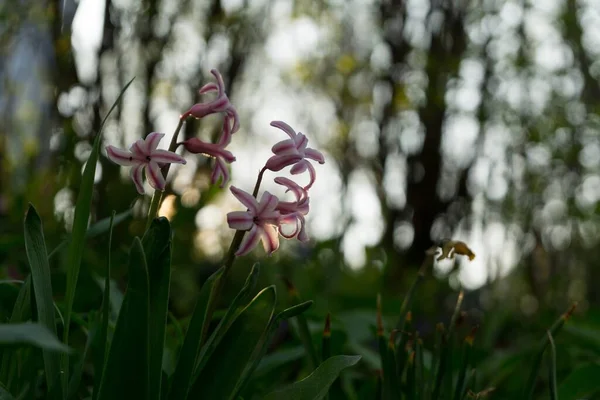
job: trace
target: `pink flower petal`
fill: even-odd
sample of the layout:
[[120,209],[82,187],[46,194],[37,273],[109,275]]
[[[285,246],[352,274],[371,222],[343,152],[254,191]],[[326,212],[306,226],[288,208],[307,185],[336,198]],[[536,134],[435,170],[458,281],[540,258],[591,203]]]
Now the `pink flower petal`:
[[271,149],[274,154],[279,155],[295,154],[299,154],[295,143],[292,139],[286,139],[275,144]]
[[324,164],[325,162],[324,157],[322,153],[316,150],[311,148],[307,148],[304,152],[306,158],[308,158],[316,161],[320,163],[320,164]]
[[148,150],[148,152],[152,152],[157,149],[157,147],[160,141],[165,135],[162,133],[153,132],[153,133],[148,134],[146,138],[145,139],[145,143],[146,147]]
[[136,157],[141,160],[145,159],[145,158],[149,153],[147,150],[146,144],[144,140],[143,139],[139,139],[131,145],[129,150],[133,153],[134,158]]
[[126,166],[130,166],[138,164],[139,162],[138,160],[133,158],[133,154],[129,151],[123,150],[110,145],[106,147],[106,149],[108,158],[113,162],[119,165]]
[[304,134],[300,133],[298,133],[298,134],[294,140],[295,144],[295,146],[301,154],[305,150],[308,144],[308,139]]
[[290,154],[288,155],[276,155],[269,158],[265,166],[265,168],[275,172],[279,171],[284,168],[288,166],[293,165],[302,160],[302,156],[298,154]]
[[257,215],[258,207],[258,203],[254,197],[250,194],[242,190],[235,187],[231,185],[230,190],[235,197],[245,206],[246,206],[253,215]]
[[261,217],[265,214],[273,211],[276,207],[280,200],[275,196],[271,194],[266,190],[261,197],[258,207],[257,215]]
[[143,170],[145,166],[145,164],[139,164],[131,168],[130,175],[134,183],[139,194],[145,194],[145,192],[143,184]]
[[224,83],[223,79],[221,75],[218,70],[212,68],[211,72],[212,74],[215,78],[217,82],[218,96],[222,96],[225,94]]
[[238,131],[240,126],[239,116],[235,108],[230,104],[226,111],[229,116],[233,119],[233,125],[231,128],[231,132],[232,134]]
[[154,150],[151,154],[151,160],[160,163],[167,164],[171,163],[186,164],[186,160],[181,156],[173,152],[165,150]]
[[295,195],[296,201],[299,201],[307,196],[306,191],[299,185],[297,183],[286,177],[277,177],[273,180],[278,184],[287,187],[286,193],[290,190]]
[[278,232],[276,227],[272,225],[267,224],[262,226],[262,230],[261,235],[263,246],[265,250],[269,255],[278,249],[279,245],[279,241]]
[[261,228],[254,224],[248,233],[245,235],[239,248],[234,255],[241,256],[245,255],[251,251],[258,243],[261,238],[262,230]]
[[296,132],[286,123],[282,121],[273,121],[269,124],[272,126],[280,129],[290,136],[291,139],[294,139],[296,135]]
[[165,187],[166,183],[160,168],[156,162],[152,161],[147,164],[146,173],[146,177],[151,186],[156,189],[163,191]]
[[309,172],[310,180],[308,185],[304,187],[304,190],[308,191],[311,188],[315,181],[316,177],[316,172],[314,168],[310,162],[306,161],[305,161],[307,165],[307,168]]
[[228,114],[224,118],[222,132],[218,142],[218,145],[224,148],[231,142],[232,135],[231,130],[231,124],[230,122],[231,118]]
[[226,150],[221,146],[216,144],[203,142],[203,141],[197,138],[193,138],[187,140],[183,142],[185,149],[190,152],[196,154],[203,154],[212,157],[219,157],[223,158],[226,162],[230,163],[236,160],[235,156],[230,152]]
[[235,211],[227,214],[227,220],[228,224],[231,229],[240,230],[246,231],[251,229],[253,224],[253,215],[247,212],[243,211]]
[[[295,237],[298,233],[300,228],[299,226],[298,219],[296,216],[292,215],[288,216],[285,216],[280,225],[279,233],[285,238],[287,239],[291,239]],[[293,229],[291,233],[286,233],[284,229],[283,228],[284,225],[293,225]]]
[[202,94],[214,91],[218,91],[218,87],[216,83],[215,83],[212,82],[205,85],[200,89],[199,90],[199,94]]
[[304,172],[308,167],[308,162],[304,160],[302,160],[294,165],[290,170],[290,173],[294,175],[300,174]]
[[229,171],[224,161],[220,158],[216,158],[215,165],[211,174],[211,184],[216,184],[221,176],[222,180],[220,186],[222,189],[227,184],[230,178]]

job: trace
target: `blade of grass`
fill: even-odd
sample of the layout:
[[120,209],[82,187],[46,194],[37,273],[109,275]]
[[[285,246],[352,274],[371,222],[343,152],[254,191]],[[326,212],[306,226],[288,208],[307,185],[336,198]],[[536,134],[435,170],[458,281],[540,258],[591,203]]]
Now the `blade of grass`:
[[[549,337],[545,334],[544,336],[538,345],[531,370],[526,384],[522,398],[525,399],[532,399],[535,389],[535,385],[545,350],[549,343]],[[558,318],[551,327],[549,331],[552,336],[556,336],[575,310],[577,304],[576,303],[571,306],[569,310]]]
[[476,334],[477,327],[474,327],[468,336],[465,338],[463,346],[463,354],[462,361],[454,394],[454,400],[461,400],[465,391],[465,385],[467,369],[469,368],[470,356],[472,350],[474,338],[475,332]]
[[401,381],[407,359],[407,353],[405,350],[408,339],[410,335],[411,326],[412,322],[412,312],[408,311],[404,322],[403,329],[400,333],[400,337],[397,354],[396,353],[397,376],[398,381]]
[[451,360],[451,349],[454,329],[460,313],[460,311],[464,297],[464,293],[461,289],[458,296],[456,306],[450,321],[450,324],[443,336],[439,362],[438,366],[436,379],[432,395],[432,399],[439,399],[446,370]]
[[223,271],[222,267],[208,278],[202,287],[182,346],[180,352],[175,371],[173,377],[169,395],[169,399],[174,400],[185,400],[192,382],[191,381],[200,348],[201,338],[204,325],[211,322],[206,320],[206,314],[208,303],[214,289],[216,281],[221,278]]
[[268,349],[269,344],[277,331],[277,329],[283,320],[288,320],[295,317],[309,309],[312,305],[314,301],[307,301],[291,307],[280,312],[272,318],[267,329],[267,333],[260,338],[255,349],[242,373],[240,378],[238,381],[235,393],[241,393],[244,388],[249,382],[252,375],[259,365],[266,353]]
[[109,230],[109,236],[107,256],[107,261],[101,310],[101,325],[99,334],[94,337],[92,346],[95,353],[94,362],[94,381],[95,383],[92,394],[92,399],[95,400],[97,397],[104,369],[106,363],[109,345],[108,340],[108,332],[110,317],[110,278],[111,264],[112,238],[115,216],[114,209],[110,217]]
[[[28,275],[20,289],[15,302],[9,323],[17,323],[27,321],[31,316],[31,304],[30,300],[31,296],[31,275]],[[0,370],[0,382],[4,382],[10,390],[11,388],[11,379],[8,378],[14,375],[14,370],[16,369],[15,354],[15,349],[4,348],[2,352],[2,362]]]
[[[215,330],[206,342],[200,349],[200,353],[197,358],[193,381],[196,381],[204,366],[231,326],[246,306],[246,304],[255,287],[258,280],[259,272],[259,264],[255,263],[242,288],[238,293],[232,302],[225,315],[221,320]],[[213,293],[219,289],[216,286]],[[203,332],[207,331],[203,327]],[[207,310],[210,305],[211,297]]]
[[[115,216],[113,211],[113,216],[105,218],[95,223],[88,228],[86,232],[86,239],[94,238],[108,231],[110,222],[113,217],[114,219],[114,225],[116,226],[130,217],[133,213],[133,209],[129,209],[116,215]],[[58,244],[48,255],[49,260],[57,253],[65,247],[69,242],[68,238]]]
[[550,400],[558,400],[556,369],[556,350],[553,338],[552,339],[552,335],[549,330],[547,333],[550,347],[550,353],[549,376],[549,382]]
[[6,324],[0,324],[0,345],[32,345],[52,354],[56,354],[59,352],[68,352],[71,350],[58,340],[57,336],[44,325],[39,323],[24,322],[26,323]]
[[88,331],[87,338],[83,353],[79,361],[75,367],[73,373],[69,382],[67,393],[67,399],[75,399],[77,395],[81,382],[83,371],[88,354],[95,337],[98,332],[97,324],[93,324]]
[[[397,376],[396,355],[396,348],[395,344],[398,331],[394,329],[391,333],[387,345],[385,363],[383,368],[384,376],[384,399],[395,400],[400,398],[400,380]],[[403,352],[403,349],[398,350]]]
[[412,304],[413,298],[417,288],[422,280],[424,279],[426,270],[433,264],[433,258],[434,256],[430,254],[426,254],[425,258],[422,263],[416,278],[413,282],[411,286],[406,294],[400,309],[399,319],[396,325],[396,329],[405,330],[404,325],[404,321],[408,311]]
[[[44,236],[43,231],[42,222],[34,207],[30,204],[24,221],[25,243],[27,256],[31,270],[38,319],[42,325],[46,327],[53,336],[56,336],[56,331],[54,308],[51,279]],[[56,384],[60,385],[60,357],[58,353],[45,350],[43,352],[45,375],[49,392]],[[62,393],[58,390],[56,393],[62,397]]]
[[150,358],[150,400],[160,400],[162,379],[162,361],[164,349],[166,322],[167,324],[171,268],[171,230],[168,218],[162,217],[153,220],[142,240],[148,267],[150,308],[149,332]]
[[248,363],[260,345],[262,337],[268,334],[269,323],[273,317],[276,301],[276,291],[273,285],[262,290],[239,315],[228,330],[223,339],[211,355],[191,389],[189,398],[198,399],[202,398],[230,400],[235,398]]
[[423,348],[423,341],[419,336],[418,331],[415,335],[415,385],[416,383],[415,399],[424,400],[425,398],[425,378],[424,371]]
[[409,353],[408,360],[408,365],[406,382],[407,392],[407,400],[414,400],[417,398],[416,369],[416,353],[414,349]]
[[149,336],[148,332],[149,320],[149,288],[147,266],[143,249],[140,239],[135,237],[130,251],[129,264],[129,280],[122,307],[117,322],[97,398],[102,400],[125,399],[147,399],[149,395],[149,371],[148,367],[149,355]]
[[321,350],[322,348],[321,357],[322,362],[328,359],[331,355],[331,318],[330,313],[327,313],[323,333]]
[[[63,335],[63,343],[68,344],[71,315],[84,247],[85,237],[88,226],[92,199],[94,181],[97,161],[99,156],[102,131],[106,121],[112,112],[120,102],[125,92],[133,81],[132,78],[123,88],[101,123],[99,130],[95,138],[92,150],[85,166],[77,198],[71,237],[68,250],[66,272],[67,270],[67,277],[65,301],[66,305],[65,319],[65,323]],[[65,356],[62,360],[63,387],[66,388],[69,377],[69,359]]]
[[342,371],[347,368],[355,365],[360,360],[361,356],[351,356],[340,355],[329,358],[307,377],[284,388],[271,393],[264,397],[264,400],[276,400],[280,399],[299,400],[321,400],[327,393],[331,385],[339,376]]
[[[312,340],[306,317],[302,313],[294,319],[297,323],[298,331],[297,333],[306,350],[311,369],[316,369],[319,364],[319,362],[316,350]],[[297,304],[302,302],[301,298],[298,291],[289,279],[283,278],[284,282],[286,285],[291,302]]]

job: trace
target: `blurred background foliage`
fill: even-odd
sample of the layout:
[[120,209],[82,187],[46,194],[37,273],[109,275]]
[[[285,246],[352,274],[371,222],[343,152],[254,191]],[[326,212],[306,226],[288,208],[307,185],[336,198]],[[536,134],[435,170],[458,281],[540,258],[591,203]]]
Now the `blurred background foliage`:
[[[579,303],[578,312],[557,341],[559,382],[577,365],[598,359],[600,319],[599,267],[600,130],[600,7],[593,1],[409,0],[330,1],[284,0],[44,0],[1,1],[0,7],[0,264],[5,278],[19,279],[27,268],[21,222],[29,201],[33,203],[42,217],[49,249],[56,247],[69,233],[82,169],[101,119],[125,82],[136,77],[120,108],[107,123],[105,142],[123,147],[152,131],[166,132],[165,146],[177,123],[178,116],[199,98],[196,90],[210,79],[209,70],[217,67],[225,78],[228,94],[240,112],[243,124],[233,143],[238,161],[232,165],[234,184],[250,188],[274,141],[267,133],[269,120],[282,119],[307,134],[313,146],[326,152],[327,164],[319,169],[309,217],[310,245],[284,244],[278,254],[266,259],[260,250],[236,262],[230,294],[241,285],[255,259],[263,264],[263,283],[277,283],[285,294],[281,276],[292,280],[304,299],[316,300],[308,315],[317,339],[327,312],[332,312],[333,351],[362,353],[368,370],[374,370],[375,297],[379,291],[384,294],[384,314],[394,315],[429,246],[449,236],[467,241],[478,257],[471,263],[457,260],[437,262],[419,289],[413,311],[415,327],[430,341],[438,321],[448,322],[459,287],[466,287],[465,306],[469,325],[481,325],[476,341],[483,385],[498,387],[499,397],[523,386],[519,365],[528,361],[527,349],[574,300]],[[208,186],[211,162],[191,155],[185,168],[173,168],[161,214],[169,218],[175,231],[171,310],[185,325],[202,282],[218,267],[232,236],[225,223],[225,213],[235,207],[227,191]],[[115,294],[124,287],[127,251],[132,235],[142,235],[150,196],[138,197],[124,169],[100,157],[93,202],[93,221],[133,208],[133,217],[115,228],[114,274]],[[84,311],[99,304],[107,238],[102,236],[88,241],[74,310]],[[256,385],[295,379],[304,373],[294,335],[284,328],[271,346],[287,350],[286,373],[260,368]],[[219,126],[215,116],[185,125],[184,136],[214,137]],[[60,250],[52,259],[57,299],[65,292]],[[2,303],[12,304],[17,290],[2,288]]]

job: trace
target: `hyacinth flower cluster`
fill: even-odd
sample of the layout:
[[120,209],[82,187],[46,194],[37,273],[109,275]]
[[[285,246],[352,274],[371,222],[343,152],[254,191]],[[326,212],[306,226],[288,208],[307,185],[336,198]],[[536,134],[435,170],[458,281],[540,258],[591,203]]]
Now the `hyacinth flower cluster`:
[[[248,193],[231,185],[230,192],[248,209],[244,211],[235,211],[228,213],[227,220],[229,227],[237,231],[232,244],[234,255],[239,256],[247,254],[262,241],[265,251],[270,255],[279,248],[279,236],[289,239],[295,238],[302,242],[308,241],[308,236],[305,229],[305,218],[309,211],[309,190],[316,180],[316,171],[310,160],[323,164],[325,159],[321,152],[308,147],[308,140],[304,134],[297,132],[285,122],[275,120],[270,124],[284,132],[290,137],[277,143],[271,148],[273,153],[259,173],[253,193]],[[200,94],[216,92],[217,96],[214,100],[194,105],[180,117],[180,122],[174,134],[169,150],[158,150],[158,144],[165,134],[153,132],[144,139],[138,139],[127,151],[110,145],[106,149],[108,158],[116,164],[131,167],[130,175],[139,194],[144,194],[143,173],[145,169],[147,182],[156,190],[149,212],[149,220],[155,217],[166,183],[166,178],[170,164],[185,164],[186,160],[174,151],[181,145],[186,151],[193,154],[201,154],[215,159],[210,183],[216,184],[220,181],[220,187],[224,187],[231,179],[227,164],[236,161],[236,157],[226,148],[231,142],[233,135],[241,128],[238,113],[226,94],[223,80],[219,72],[213,69],[211,72],[215,78],[216,82],[206,84],[199,90]],[[195,137],[182,142],[177,142],[177,137],[184,121],[191,117],[199,119],[212,114],[224,114],[220,138],[216,143],[208,143]],[[295,176],[308,171],[309,182],[304,187],[290,178],[280,176],[273,179],[275,183],[284,187],[286,193],[291,192],[293,200],[285,202],[266,190],[258,200],[258,193],[265,171],[277,172],[291,166],[290,173]]]

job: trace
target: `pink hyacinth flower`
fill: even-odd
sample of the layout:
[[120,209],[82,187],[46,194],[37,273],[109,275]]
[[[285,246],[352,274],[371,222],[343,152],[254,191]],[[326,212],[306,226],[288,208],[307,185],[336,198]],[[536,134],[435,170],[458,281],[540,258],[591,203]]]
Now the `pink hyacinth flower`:
[[239,248],[236,252],[236,256],[241,256],[249,253],[261,239],[265,250],[269,255],[279,248],[278,228],[280,221],[280,213],[276,209],[279,202],[277,197],[266,191],[263,194],[259,202],[250,194],[233,186],[229,189],[239,201],[247,207],[247,211],[238,211],[227,213],[227,219],[229,227],[236,230],[249,231],[245,236]]
[[224,123],[232,123],[231,129],[231,133],[235,133],[239,128],[239,117],[235,108],[231,103],[225,91],[223,79],[221,75],[216,69],[212,69],[211,72],[216,79],[216,83],[209,83],[202,87],[198,92],[201,94],[217,91],[217,97],[212,101],[204,103],[197,103],[181,116],[182,119],[192,116],[196,118],[202,118],[210,114],[217,113],[225,113],[228,118],[226,119]]
[[123,150],[110,145],[106,147],[108,158],[115,163],[124,166],[132,166],[130,174],[138,192],[144,195],[143,180],[143,170],[146,169],[146,177],[151,186],[158,190],[164,190],[165,186],[165,180],[161,171],[163,165],[172,163],[185,164],[185,159],[177,154],[166,150],[157,150],[157,147],[164,134],[154,132],[149,134],[146,138],[137,140],[129,149],[129,151]]
[[305,242],[309,240],[308,236],[305,229],[305,217],[309,211],[309,199],[307,191],[295,182],[286,177],[277,177],[274,181],[278,184],[285,186],[287,188],[286,193],[290,191],[296,196],[296,201],[290,202],[280,201],[275,209],[281,213],[280,225],[294,224],[293,232],[286,234],[281,228],[280,231],[281,235],[288,239],[295,237],[300,241]]
[[278,128],[287,133],[290,138],[277,143],[272,148],[274,155],[266,162],[266,168],[273,171],[278,171],[288,166],[292,166],[290,172],[295,175],[302,173],[308,169],[310,178],[309,184],[303,188],[307,190],[313,185],[316,175],[315,169],[307,159],[311,159],[321,164],[325,163],[323,154],[313,148],[307,148],[308,140],[305,135],[299,132],[297,133],[287,124],[281,121],[272,121],[270,125]]
[[201,154],[215,158],[215,164],[211,176],[211,184],[216,184],[221,178],[221,183],[220,187],[223,188],[231,178],[226,163],[233,163],[236,159],[231,152],[224,149],[231,142],[231,130],[229,122],[229,117],[225,117],[225,121],[221,138],[217,144],[208,143],[196,138],[188,139],[180,144],[183,144],[187,151],[196,154]]

